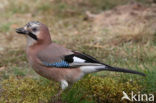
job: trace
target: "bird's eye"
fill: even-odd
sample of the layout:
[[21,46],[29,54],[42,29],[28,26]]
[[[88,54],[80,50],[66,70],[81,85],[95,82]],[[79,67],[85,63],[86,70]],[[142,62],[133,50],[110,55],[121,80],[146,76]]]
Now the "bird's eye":
[[35,32],[37,31],[37,28],[32,28],[32,31]]

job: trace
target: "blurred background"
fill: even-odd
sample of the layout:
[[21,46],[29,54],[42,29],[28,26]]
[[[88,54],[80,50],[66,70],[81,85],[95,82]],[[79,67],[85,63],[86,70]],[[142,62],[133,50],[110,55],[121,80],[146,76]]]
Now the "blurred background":
[[136,70],[143,72],[148,76],[142,77],[135,75],[110,72],[101,72],[86,76],[84,79],[78,82],[69,90],[64,91],[58,103],[116,103],[121,102],[125,103],[130,101],[121,101],[122,91],[124,91],[129,94],[133,91],[136,93],[151,93],[156,94],[156,7],[155,0],[0,0],[0,103],[52,103],[51,98],[59,89],[57,83],[43,78],[34,72],[28,64],[26,59],[25,48],[26,41],[23,36],[16,34],[15,29],[24,25],[30,21],[39,21],[47,25],[49,28],[53,41],[57,43],[65,46],[71,49],[77,50],[91,55],[103,62],[110,65]]

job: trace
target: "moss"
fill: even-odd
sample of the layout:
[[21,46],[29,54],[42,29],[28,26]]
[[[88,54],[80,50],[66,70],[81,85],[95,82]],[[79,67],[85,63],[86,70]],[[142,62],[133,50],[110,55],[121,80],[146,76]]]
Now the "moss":
[[[67,92],[68,96],[64,95],[65,96],[64,98],[68,103],[72,103],[71,100],[75,100],[74,98],[78,98],[76,99],[78,102],[73,102],[76,103],[81,103],[81,101],[85,99],[87,101],[95,101],[97,103],[113,103],[122,102],[121,99],[122,95],[123,96],[122,92],[124,91],[129,94],[132,92],[130,91],[136,92],[136,93],[141,90],[142,87],[138,85],[138,83],[134,81],[134,82],[131,81],[121,82],[111,78],[105,78],[89,75],[88,76],[75,84],[71,90]],[[125,101],[123,101],[123,103],[127,102]],[[73,92],[73,91],[77,91],[78,92]],[[77,99],[79,98],[79,102]],[[69,95],[72,94],[72,96]],[[69,96],[71,97],[68,97]]]
[[7,103],[38,103],[40,101],[48,102],[48,101],[51,97],[52,96],[55,94],[56,94],[58,88],[57,84],[53,83],[55,82],[50,82],[46,83],[42,80],[36,80],[29,78],[19,78],[11,77],[8,79],[3,81],[2,84],[2,91],[0,99],[0,102]]
[[[138,85],[138,83],[137,82],[127,81],[123,82],[110,78],[104,78],[96,76],[88,75],[83,79],[73,85],[72,88],[65,90],[62,96],[62,100],[68,103],[106,103],[104,102],[110,103],[121,102],[121,97],[123,96],[122,92],[124,91],[130,95],[131,91],[136,92],[136,93],[142,89],[142,87]],[[16,77],[9,77],[9,79],[3,80],[1,84],[2,84],[2,91],[0,95],[0,102],[7,103],[38,103],[39,101],[48,102],[54,94],[56,94],[59,88],[58,84],[54,82],[50,82],[50,81],[46,79],[35,80],[31,78],[26,77],[22,78]],[[124,103],[127,101],[123,101]]]

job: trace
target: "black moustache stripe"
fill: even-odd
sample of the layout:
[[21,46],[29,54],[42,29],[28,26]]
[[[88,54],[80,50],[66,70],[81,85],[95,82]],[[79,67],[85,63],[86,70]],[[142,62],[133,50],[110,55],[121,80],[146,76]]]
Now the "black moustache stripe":
[[37,40],[38,40],[37,36],[30,32],[27,34],[34,39]]

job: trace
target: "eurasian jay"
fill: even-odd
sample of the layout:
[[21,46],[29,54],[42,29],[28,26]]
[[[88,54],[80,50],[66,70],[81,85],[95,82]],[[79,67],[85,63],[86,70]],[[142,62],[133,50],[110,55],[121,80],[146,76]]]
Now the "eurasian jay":
[[75,51],[70,50],[63,47],[53,42],[52,42],[49,31],[46,25],[43,24],[39,22],[33,21],[28,23],[24,26],[24,27],[16,29],[16,32],[20,34],[24,34],[26,36],[27,40],[27,45],[26,52],[28,60],[34,70],[39,74],[44,77],[49,79],[50,80],[54,80],[61,83],[61,87],[63,91],[65,89],[68,87],[68,83],[73,83],[79,80],[87,74],[90,73],[107,70],[107,71],[111,71],[129,73],[145,76],[145,74],[143,73],[132,70],[110,66],[101,62],[97,60],[91,56]]

